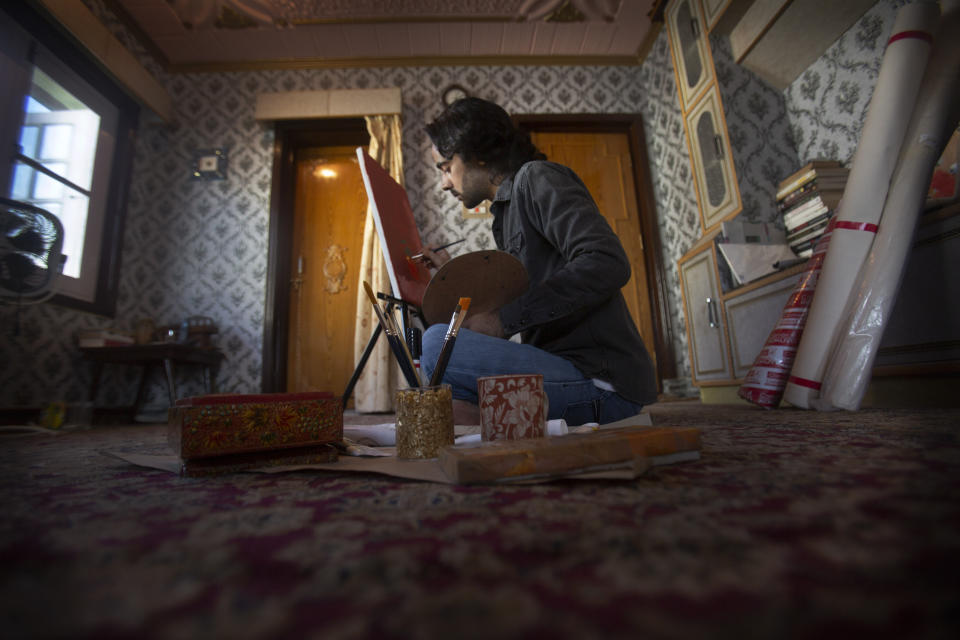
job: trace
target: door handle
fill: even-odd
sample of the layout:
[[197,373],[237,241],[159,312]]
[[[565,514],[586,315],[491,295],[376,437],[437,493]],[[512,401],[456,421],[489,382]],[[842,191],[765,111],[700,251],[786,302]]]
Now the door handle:
[[712,328],[720,328],[719,319],[719,315],[716,309],[715,302],[716,302],[713,298],[708,296],[705,300],[707,306],[708,320],[709,326]]
[[300,288],[303,282],[304,270],[304,257],[299,255],[297,265],[297,272],[296,277],[291,279],[291,284],[295,291],[299,291]]

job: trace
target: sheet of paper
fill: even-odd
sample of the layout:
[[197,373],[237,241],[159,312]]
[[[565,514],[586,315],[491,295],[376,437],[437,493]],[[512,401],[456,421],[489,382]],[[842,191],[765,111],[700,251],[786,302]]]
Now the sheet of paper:
[[780,261],[792,260],[797,257],[788,245],[722,243],[717,245],[729,265],[734,276],[740,284],[745,284],[776,271],[773,265]]

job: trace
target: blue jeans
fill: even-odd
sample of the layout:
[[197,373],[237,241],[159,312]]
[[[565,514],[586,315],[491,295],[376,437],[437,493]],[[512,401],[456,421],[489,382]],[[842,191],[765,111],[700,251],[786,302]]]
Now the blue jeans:
[[[642,405],[630,401],[614,392],[599,388],[569,361],[533,346],[492,337],[461,328],[441,382],[451,385],[454,398],[478,404],[477,378],[487,376],[513,374],[542,374],[544,379],[544,388],[549,400],[549,419],[564,418],[569,426],[576,426],[588,422],[607,423],[635,415],[641,411]],[[426,381],[432,376],[447,328],[447,324],[435,324],[423,333],[421,367]]]

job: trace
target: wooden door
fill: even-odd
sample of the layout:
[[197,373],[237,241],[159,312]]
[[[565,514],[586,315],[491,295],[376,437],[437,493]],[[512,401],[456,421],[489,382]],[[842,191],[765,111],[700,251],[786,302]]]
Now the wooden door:
[[620,239],[632,266],[632,277],[622,291],[631,314],[656,367],[656,340],[652,306],[640,222],[629,139],[627,133],[617,132],[612,133],[596,132],[584,133],[562,132],[532,132],[531,137],[536,146],[547,155],[548,159],[570,167],[581,177],[596,201],[601,212]]
[[354,338],[358,279],[367,199],[354,146],[333,146],[300,149],[296,154],[293,238],[290,260],[290,297],[287,360],[287,392],[326,391],[341,394],[354,368]]

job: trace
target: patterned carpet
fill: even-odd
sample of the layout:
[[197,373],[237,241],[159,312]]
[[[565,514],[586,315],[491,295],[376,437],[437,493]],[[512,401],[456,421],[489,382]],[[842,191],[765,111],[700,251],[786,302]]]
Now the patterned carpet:
[[127,464],[106,452],[165,453],[163,426],[102,427],[73,433],[0,435],[0,621],[4,637],[135,638],[833,638],[956,638],[960,627],[960,411],[867,411],[831,414],[714,407],[685,402],[653,406],[654,424],[698,425],[703,430],[702,460],[654,469],[635,481],[576,481],[509,487],[439,485],[366,474],[303,472],[188,479]]

